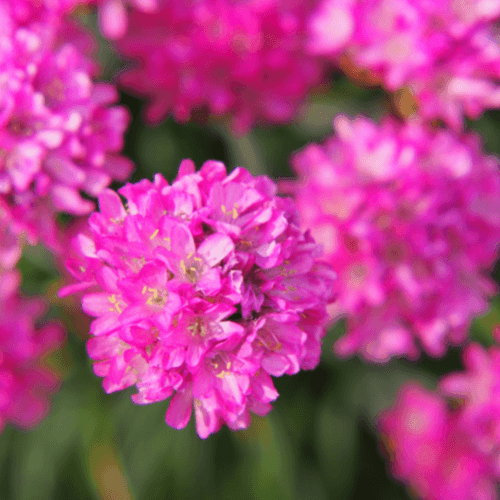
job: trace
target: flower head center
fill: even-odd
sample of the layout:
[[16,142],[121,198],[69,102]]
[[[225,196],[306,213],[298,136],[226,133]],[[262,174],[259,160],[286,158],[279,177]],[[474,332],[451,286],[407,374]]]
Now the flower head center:
[[224,215],[228,216],[233,219],[233,220],[237,218],[239,214],[238,212],[239,206],[237,203],[234,203],[232,208],[228,209],[225,205],[221,205],[221,210]]
[[201,318],[197,318],[195,322],[193,323],[186,329],[190,331],[192,337],[197,336],[204,337],[207,333],[207,328],[204,323],[199,319]]
[[146,304],[154,306],[164,307],[167,300],[168,294],[167,290],[161,290],[154,288],[150,288],[145,285],[142,290],[142,294],[149,294],[148,300],[147,298]]
[[183,274],[189,282],[194,283],[198,282],[205,270],[205,266],[202,258],[195,256],[193,258],[193,252],[187,256],[186,262],[183,258],[180,262],[179,266]]

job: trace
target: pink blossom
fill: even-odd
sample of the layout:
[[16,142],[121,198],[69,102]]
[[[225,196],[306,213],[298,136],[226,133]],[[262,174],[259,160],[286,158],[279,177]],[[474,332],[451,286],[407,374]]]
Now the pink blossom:
[[498,476],[493,473],[491,460],[480,453],[475,447],[474,441],[468,433],[458,425],[456,412],[449,410],[445,399],[424,389],[418,385],[408,383],[399,393],[395,405],[381,414],[378,423],[379,431],[382,435],[391,463],[391,472],[398,479],[406,483],[415,496],[424,500],[445,500],[450,499],[463,500],[476,499],[493,500],[497,498],[496,487]]
[[460,402],[459,413],[459,425],[470,434],[477,449],[492,460],[496,476],[500,478],[500,349],[496,346],[486,350],[477,344],[470,344],[463,353],[463,359],[466,371],[449,375],[440,381],[439,389],[450,398],[456,399]]
[[314,260],[321,252],[308,233],[300,232],[295,210],[290,200],[277,197],[275,184],[267,177],[255,177],[239,166],[227,176],[223,163],[208,160],[197,173],[191,160],[183,160],[177,178],[170,186],[159,173],[152,182],[146,180],[124,186],[118,192],[128,200],[124,208],[117,193],[106,189],[99,197],[100,210],[89,217],[89,232],[79,234],[72,242],[81,260],[69,259],[67,267],[78,283],[60,291],[62,295],[88,288],[82,303],[84,311],[96,318],[92,323],[88,350],[96,375],[103,377],[104,390],[111,392],[135,385],[138,391],[132,398],[137,404],[146,404],[172,397],[166,416],[167,423],[176,428],[183,428],[189,420],[194,406],[198,434],[204,439],[225,423],[232,429],[246,428],[250,421],[249,411],[265,416],[278,395],[270,377],[296,373],[301,369],[313,369],[319,361],[321,338],[325,335],[326,303],[333,299],[332,287],[334,274],[331,268]]
[[296,182],[283,184],[284,189],[294,193],[304,227],[310,227],[315,240],[323,244],[326,259],[338,273],[339,300],[329,309],[333,320],[344,314],[347,318],[347,334],[338,341],[335,347],[338,354],[345,356],[358,352],[371,361],[386,361],[392,356],[418,357],[421,348],[433,356],[443,356],[448,344],[460,344],[466,339],[472,318],[487,309],[487,297],[497,289],[487,275],[496,260],[500,226],[500,181],[497,159],[482,154],[478,136],[472,134],[458,135],[446,130],[432,129],[414,122],[403,125],[388,117],[378,125],[363,117],[352,119],[342,116],[335,119],[336,135],[321,145],[311,144],[292,158],[292,164],[299,177]]
[[275,123],[288,122],[294,117],[310,89],[322,82],[322,65],[317,59],[305,54],[304,43],[306,15],[314,1],[283,0],[236,2],[229,0],[176,2],[172,0],[165,0],[157,11],[150,13],[133,10],[130,14],[130,26],[126,35],[116,43],[123,56],[136,62],[137,66],[122,74],[120,81],[124,87],[149,99],[144,119],[149,123],[158,123],[171,112],[178,121],[188,121],[196,108],[207,107],[211,115],[231,114],[233,130],[245,134],[256,122]]
[[16,214],[16,221],[31,243],[39,237],[54,250],[58,249],[55,222],[56,213],[62,211],[77,215],[87,214],[93,210],[94,204],[81,196],[82,191],[94,197],[115,179],[126,180],[131,170],[131,162],[119,155],[129,118],[127,109],[112,105],[119,97],[113,85],[92,82],[97,75],[97,65],[83,53],[95,42],[62,19],[60,9],[50,10],[43,5],[24,12],[21,3],[12,1],[2,4],[6,26],[5,38],[0,38],[0,50],[5,47],[6,56],[0,65],[0,203]]
[[57,323],[48,323],[39,328],[35,328],[35,323],[45,310],[45,305],[42,300],[22,298],[17,291],[20,280],[19,274],[14,271],[0,273],[0,432],[8,422],[23,428],[29,428],[37,424],[47,413],[49,406],[48,395],[58,387],[58,379],[54,373],[43,366],[40,362],[40,357],[60,346],[64,336],[62,328]]
[[[500,107],[500,88],[497,83],[500,76],[500,53],[497,24],[500,17],[500,9],[497,3],[480,0],[465,2],[456,1],[370,0],[359,2],[351,0],[324,0],[319,2],[310,15],[308,22],[308,49],[313,56],[322,55],[346,68],[353,67],[369,72],[371,80],[377,80],[391,92],[406,90],[410,105],[417,107],[420,115],[429,120],[440,118],[459,131],[462,127],[463,114],[475,120],[486,109]],[[411,112],[402,110],[403,115]]]

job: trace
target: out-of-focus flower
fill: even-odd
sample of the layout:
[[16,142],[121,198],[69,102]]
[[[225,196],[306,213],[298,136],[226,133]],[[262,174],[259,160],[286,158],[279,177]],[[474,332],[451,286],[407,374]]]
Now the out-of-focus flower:
[[391,472],[398,479],[406,483],[415,496],[423,500],[468,500],[472,499],[493,500],[497,499],[496,486],[499,476],[495,474],[492,459],[478,451],[473,437],[460,425],[458,413],[449,409],[446,399],[415,384],[408,384],[400,390],[394,407],[382,413],[379,418],[378,426],[391,462]]
[[128,25],[127,5],[140,11],[150,13],[155,12],[158,7],[158,0],[94,0],[98,6],[98,20],[101,33],[108,39],[117,39],[123,37],[127,31]]
[[38,236],[53,249],[58,249],[55,222],[56,213],[62,211],[77,215],[87,214],[93,210],[94,204],[81,196],[82,191],[94,197],[114,179],[125,180],[131,171],[131,162],[119,155],[123,142],[123,135],[129,121],[127,109],[111,105],[119,98],[113,85],[92,82],[97,73],[97,66],[83,51],[93,44],[89,36],[79,33],[75,26],[64,20],[56,2],[52,11],[42,3],[24,13],[21,3],[13,0],[1,3],[2,15],[2,31],[0,35],[0,49],[2,56],[0,63],[0,204],[6,207],[2,213],[13,212],[16,224],[13,233],[24,232],[29,242],[36,241]]
[[116,192],[106,190],[99,197],[100,211],[92,214],[89,220],[90,234],[79,234],[73,241],[82,258],[67,261],[68,268],[78,282],[61,290],[62,295],[97,285],[100,291],[83,295],[83,310],[97,318],[92,323],[88,351],[96,374],[103,377],[105,391],[112,392],[135,384],[139,392],[132,397],[136,403],[147,404],[173,396],[166,417],[167,424],[180,429],[188,423],[194,405],[198,435],[204,439],[225,423],[232,429],[247,428],[250,419],[249,410],[262,416],[272,408],[270,404],[278,395],[270,377],[296,373],[301,369],[312,369],[318,364],[326,315],[325,304],[332,299],[333,272],[328,265],[314,262],[321,252],[308,233],[301,233],[292,200],[276,197],[276,187],[268,177],[255,177],[240,167],[227,176],[223,163],[208,160],[196,174],[193,161],[183,160],[177,179],[170,186],[158,173],[152,183],[147,180],[125,186],[118,191],[127,199],[126,210]]
[[459,423],[462,429],[470,435],[476,448],[486,456],[490,457],[496,476],[500,479],[500,349],[496,346],[486,350],[477,344],[470,344],[463,353],[463,359],[466,371],[449,375],[440,381],[439,387],[440,391],[450,398],[456,399],[460,402],[459,413]]
[[316,58],[306,55],[304,47],[305,25],[306,16],[314,1],[281,0],[236,2],[229,0],[179,2],[172,0],[165,0],[157,11],[149,13],[132,10],[127,34],[116,43],[123,56],[137,61],[137,66],[121,75],[120,82],[125,88],[149,99],[144,119],[149,123],[159,122],[171,112],[178,121],[187,121],[195,108],[207,107],[210,114],[217,115],[231,114],[234,132],[245,133],[256,122],[281,123],[290,121],[296,114],[310,88],[322,82],[322,63]]
[[35,425],[46,415],[49,405],[48,395],[58,387],[58,378],[54,373],[42,365],[39,358],[60,346],[64,336],[63,328],[55,323],[49,323],[39,328],[35,328],[35,323],[45,310],[44,302],[37,299],[27,299],[20,296],[17,291],[20,279],[19,273],[12,271],[0,273],[0,432],[8,422],[23,428],[29,428]]
[[283,184],[284,189],[294,193],[304,227],[310,227],[315,240],[324,245],[325,257],[339,274],[339,298],[330,311],[334,319],[345,313],[347,317],[347,334],[336,343],[336,352],[341,355],[361,354],[370,361],[386,361],[392,356],[418,357],[421,348],[433,356],[443,356],[449,344],[459,344],[466,339],[472,318],[488,307],[487,297],[497,289],[487,274],[495,262],[500,231],[500,181],[497,158],[482,155],[479,138],[474,134],[457,135],[449,131],[428,128],[417,123],[402,124],[388,117],[378,125],[362,116],[352,120],[340,115],[335,121],[336,135],[321,145],[310,145],[293,157],[292,164],[299,177],[297,182]]
[[308,49],[314,56],[324,55],[337,64],[343,61],[350,61],[347,66],[368,71],[373,79],[380,81],[385,88],[392,92],[405,91],[414,101],[420,115],[430,120],[441,118],[457,130],[462,128],[463,114],[475,120],[485,109],[500,107],[500,49],[497,23],[500,19],[499,3],[474,0],[467,2],[452,1],[374,0],[361,1],[347,0],[322,0],[311,14],[308,21]]

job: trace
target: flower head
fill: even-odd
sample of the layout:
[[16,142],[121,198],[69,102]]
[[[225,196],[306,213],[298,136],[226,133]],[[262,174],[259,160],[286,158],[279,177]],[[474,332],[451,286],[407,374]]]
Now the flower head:
[[421,348],[434,356],[444,355],[448,344],[458,344],[466,339],[472,318],[487,307],[487,297],[495,291],[495,285],[484,272],[491,269],[496,259],[500,225],[500,179],[497,159],[481,154],[478,137],[471,134],[458,136],[449,131],[431,129],[416,123],[402,124],[388,117],[379,126],[366,118],[338,117],[335,121],[336,135],[321,145],[310,145],[293,157],[292,163],[299,176],[298,181],[283,185],[294,194],[303,223],[324,246],[325,258],[338,272],[339,301],[329,310],[334,318],[343,314],[347,315],[347,334],[336,343],[336,352],[344,356],[360,352],[366,359],[383,362],[395,355],[404,355],[412,359],[418,357]]
[[477,449],[486,456],[490,457],[494,466],[496,475],[500,478],[500,351],[497,345],[487,350],[476,344],[471,344],[463,351],[463,359],[466,371],[459,373],[455,373],[444,377],[439,384],[440,391],[448,397],[459,401],[459,423],[462,429],[466,430],[471,436]]
[[35,321],[44,313],[45,305],[40,299],[24,299],[17,292],[20,276],[14,271],[0,273],[0,432],[8,422],[24,428],[29,428],[35,425],[46,415],[49,405],[48,395],[57,388],[58,379],[53,372],[44,367],[40,362],[40,357],[60,346],[64,336],[62,328],[57,323],[48,323],[40,328],[35,328]]
[[311,87],[321,83],[322,65],[317,59],[306,55],[303,43],[306,16],[312,2],[301,2],[285,0],[235,2],[230,0],[178,2],[167,0],[153,14],[132,10],[130,26],[126,35],[116,43],[122,55],[138,62],[137,67],[126,71],[119,81],[126,88],[150,99],[145,116],[147,123],[159,122],[171,112],[178,121],[187,121],[195,108],[207,107],[210,114],[217,115],[231,114],[233,118],[233,129],[240,133],[247,132],[255,122],[283,123],[292,120]]
[[[97,287],[97,291],[83,295],[83,310],[96,318],[92,323],[88,351],[97,375],[104,377],[103,386],[109,393],[135,384],[139,392],[132,397],[139,405],[163,400],[173,395],[166,417],[167,423],[176,428],[184,427],[189,420],[194,405],[198,434],[204,438],[225,423],[232,429],[245,428],[249,423],[249,410],[260,415],[266,414],[278,395],[270,378],[313,368],[319,360],[321,338],[324,334],[325,304],[332,299],[333,270],[314,260],[321,252],[308,233],[301,233],[291,200],[276,197],[276,187],[268,177],[255,177],[238,167],[229,176],[221,162],[207,161],[197,173],[191,160],[183,160],[177,179],[170,185],[158,173],[154,180],[125,185],[118,192],[127,199],[126,209],[117,193],[106,189],[99,197],[100,212],[93,213],[89,219],[90,234],[79,234],[73,242],[81,259],[68,261],[68,269],[84,287]],[[62,294],[80,290],[81,286],[69,286]]]
[[95,205],[81,196],[82,191],[94,197],[114,179],[126,180],[131,170],[131,162],[118,154],[123,144],[123,135],[129,120],[128,112],[122,107],[109,107],[119,98],[116,89],[108,84],[94,83],[93,79],[97,74],[97,66],[83,51],[93,45],[93,41],[63,19],[58,1],[50,9],[43,3],[29,10],[29,16],[24,14],[20,2],[4,2],[5,40],[0,43],[0,50],[6,50],[0,69],[0,201],[19,217],[16,223],[20,232],[24,232],[30,242],[39,236],[54,249],[58,248],[54,221],[56,213],[62,211],[77,215],[88,214]]
[[318,3],[309,16],[307,49],[315,56],[322,55],[339,64],[352,76],[359,77],[358,73],[366,73],[365,80],[372,83],[377,82],[395,94],[396,106],[405,117],[418,110],[419,115],[428,120],[441,119],[457,130],[461,129],[464,115],[476,120],[486,108],[500,108],[500,88],[497,83],[500,76],[500,50],[498,44],[498,24],[500,9],[497,2],[469,1],[422,2],[411,0],[370,0],[359,2],[348,0],[323,0]]
[[407,484],[416,497],[426,500],[445,500],[451,498],[459,500],[467,500],[473,498],[492,500],[496,499],[496,483],[499,477],[492,471],[492,460],[478,452],[473,439],[458,424],[456,414],[448,408],[446,400],[438,395],[430,392],[415,384],[408,384],[399,392],[395,406],[380,414],[378,425],[379,431],[382,435],[391,463],[391,471],[396,478]]

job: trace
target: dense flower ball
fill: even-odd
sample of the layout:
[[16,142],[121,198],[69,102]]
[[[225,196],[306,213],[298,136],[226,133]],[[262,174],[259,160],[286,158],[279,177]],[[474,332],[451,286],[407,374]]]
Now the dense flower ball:
[[49,323],[39,328],[35,328],[35,323],[45,310],[45,305],[41,300],[22,298],[17,291],[21,277],[14,271],[0,273],[0,432],[8,422],[23,428],[30,428],[39,422],[47,413],[49,404],[48,395],[58,387],[58,379],[53,372],[41,365],[40,358],[60,345],[64,337],[63,329],[57,323]]
[[136,60],[138,66],[123,73],[120,80],[124,87],[150,100],[145,116],[147,122],[156,124],[172,112],[178,121],[188,121],[194,109],[207,107],[210,114],[218,115],[230,114],[233,118],[233,130],[243,134],[257,121],[268,123],[279,123],[291,121],[311,87],[321,83],[322,65],[317,59],[305,54],[303,42],[306,16],[314,1],[282,0],[237,2],[229,0],[179,2],[174,0],[164,0],[157,11],[150,13],[131,11],[129,31],[117,44],[123,56]]
[[310,227],[315,240],[324,244],[325,256],[339,274],[339,297],[331,312],[334,318],[343,314],[347,315],[347,334],[336,343],[336,352],[341,355],[361,354],[368,360],[385,361],[392,356],[418,357],[421,348],[433,356],[443,356],[448,344],[459,344],[466,339],[472,318],[488,307],[487,297],[497,289],[487,274],[495,262],[500,234],[500,178],[497,159],[481,154],[479,137],[472,134],[458,136],[449,131],[427,128],[417,123],[402,124],[389,117],[377,124],[363,117],[352,119],[340,115],[335,121],[336,135],[321,145],[310,145],[292,158],[292,164],[299,177],[298,181],[283,186],[294,193],[304,226]]
[[492,500],[497,499],[497,483],[499,476],[494,470],[493,460],[477,450],[475,441],[464,428],[460,426],[458,413],[449,409],[447,402],[443,397],[430,392],[415,384],[409,384],[402,389],[393,408],[387,410],[379,416],[378,428],[383,437],[386,449],[390,458],[392,475],[407,484],[414,495],[423,500],[469,500],[473,499]]
[[77,215],[87,214],[93,210],[94,204],[80,195],[82,191],[94,197],[114,179],[125,180],[131,171],[131,162],[118,154],[123,144],[123,135],[129,121],[127,109],[111,105],[118,99],[118,93],[112,85],[92,82],[97,73],[97,67],[84,51],[92,47],[93,41],[62,18],[61,9],[50,10],[42,3],[25,12],[21,8],[24,4],[13,0],[0,4],[3,25],[0,34],[0,150],[0,206],[6,206],[9,212],[15,213],[17,227],[14,232],[24,232],[29,241],[35,241],[40,235],[44,242],[56,249],[55,222],[56,213],[62,211]]
[[370,80],[377,80],[391,92],[398,91],[397,102],[401,101],[399,91],[408,97],[404,114],[418,108],[420,115],[430,120],[440,118],[456,129],[461,129],[464,114],[475,120],[486,108],[500,108],[500,47],[498,43],[498,22],[500,18],[500,3],[481,0],[461,1],[369,0],[364,1],[346,0],[322,0],[308,18],[308,48],[314,56],[325,55],[354,75],[365,70],[370,76]]
[[116,192],[107,189],[99,197],[100,210],[89,217],[90,234],[80,234],[73,240],[81,258],[68,260],[67,267],[79,282],[62,290],[63,295],[94,286],[94,291],[83,296],[83,310],[96,318],[92,323],[88,352],[107,392],[117,391],[135,384],[139,392],[132,397],[136,403],[145,404],[163,400],[174,394],[166,415],[166,423],[178,429],[188,424],[194,404],[198,434],[204,439],[225,423],[234,430],[249,426],[249,410],[260,415],[265,415],[278,395],[270,377],[296,373],[301,369],[312,369],[318,364],[326,314],[325,304],[332,299],[333,272],[328,265],[314,262],[322,251],[309,235],[300,231],[294,205],[290,199],[276,197],[276,185],[266,176],[255,177],[238,167],[228,176],[222,163],[208,160],[196,174],[193,161],[183,160],[177,179],[170,186],[158,173],[153,183],[147,180],[125,186],[118,191],[127,199],[126,210]]

